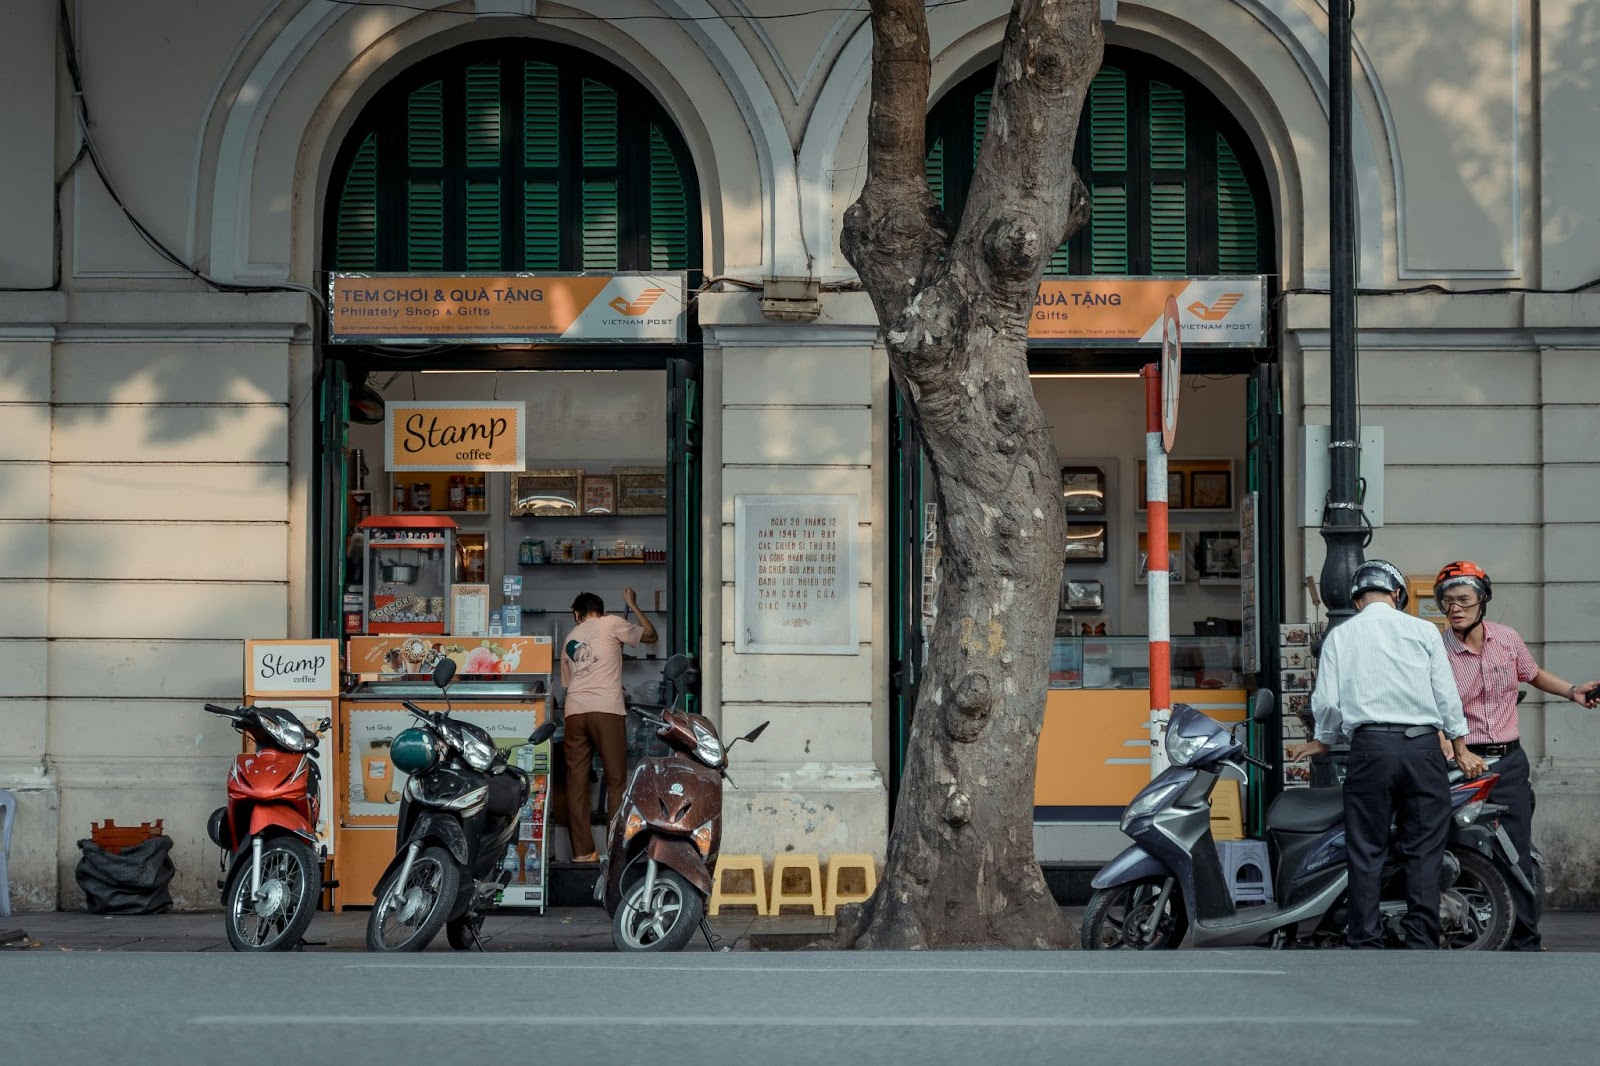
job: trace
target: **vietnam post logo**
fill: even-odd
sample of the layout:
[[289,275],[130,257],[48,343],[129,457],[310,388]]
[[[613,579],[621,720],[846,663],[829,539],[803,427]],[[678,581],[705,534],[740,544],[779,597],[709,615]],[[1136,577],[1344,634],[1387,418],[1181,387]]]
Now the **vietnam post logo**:
[[609,306],[620,314],[631,317],[644,316],[666,291],[662,288],[651,288],[643,291],[637,300],[630,303],[626,298],[620,296],[610,301]]
[[1205,303],[1198,301],[1190,304],[1186,309],[1194,316],[1204,321],[1213,322],[1225,319],[1229,313],[1240,301],[1243,297],[1243,293],[1224,293],[1215,303],[1208,307]]

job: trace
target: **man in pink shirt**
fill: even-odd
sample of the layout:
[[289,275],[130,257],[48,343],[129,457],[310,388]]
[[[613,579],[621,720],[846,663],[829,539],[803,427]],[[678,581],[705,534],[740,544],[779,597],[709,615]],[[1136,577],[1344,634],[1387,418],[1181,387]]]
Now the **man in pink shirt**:
[[659,634],[639,608],[633,589],[624,587],[622,597],[639,624],[606,613],[602,599],[593,593],[581,593],[571,605],[576,623],[562,646],[561,671],[564,690],[564,748],[566,771],[567,826],[575,862],[598,862],[591,831],[589,770],[594,752],[599,751],[604,769],[608,816],[614,815],[624,793],[626,766],[626,711],[621,680],[623,645],[656,644]]
[[[1519,867],[1532,883],[1531,824],[1534,806],[1529,760],[1521,745],[1517,697],[1519,683],[1529,683],[1541,690],[1590,708],[1600,704],[1600,680],[1574,686],[1538,666],[1521,637],[1512,628],[1486,621],[1487,605],[1493,594],[1489,575],[1474,562],[1462,560],[1447,564],[1436,577],[1433,597],[1450,622],[1443,638],[1468,725],[1467,748],[1476,757],[1498,759],[1492,768],[1500,777],[1490,799],[1507,808],[1500,821],[1519,854]],[[1540,951],[1540,935],[1537,928],[1538,901],[1512,882],[1516,924],[1507,950]],[[1480,767],[1463,758],[1463,770],[1472,777]]]

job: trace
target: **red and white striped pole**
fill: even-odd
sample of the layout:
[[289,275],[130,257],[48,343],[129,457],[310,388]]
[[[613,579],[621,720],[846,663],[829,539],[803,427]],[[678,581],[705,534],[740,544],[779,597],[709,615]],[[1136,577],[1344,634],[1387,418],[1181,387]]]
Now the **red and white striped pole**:
[[1146,456],[1148,516],[1147,549],[1149,672],[1151,767],[1152,778],[1167,767],[1163,732],[1170,715],[1170,605],[1169,601],[1168,540],[1167,452],[1163,437],[1163,394],[1160,368],[1154,363],[1142,367],[1146,406]]

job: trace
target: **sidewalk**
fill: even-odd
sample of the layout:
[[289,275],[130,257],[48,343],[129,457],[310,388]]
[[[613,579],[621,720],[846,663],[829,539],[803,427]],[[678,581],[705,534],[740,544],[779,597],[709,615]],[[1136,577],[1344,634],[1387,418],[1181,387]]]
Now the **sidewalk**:
[[[0,943],[0,950],[121,951],[230,951],[220,912],[188,912],[157,915],[107,916],[76,912],[21,912],[0,920],[0,939],[19,929],[26,933],[26,940]],[[599,906],[552,908],[543,915],[533,912],[501,911],[488,917],[481,936],[487,952],[613,952],[610,920]],[[796,947],[833,931],[834,918],[796,914],[763,918],[736,908],[710,920],[714,935],[734,950],[781,950]],[[366,909],[350,909],[339,915],[319,911],[306,934],[308,951],[365,951]],[[442,932],[430,946],[429,951],[451,951]],[[685,950],[708,951],[705,939],[697,934]]]
[[[0,919],[0,937],[17,928],[26,931],[27,940],[0,943],[0,952],[20,950],[83,951],[230,951],[219,913],[184,913],[143,916],[101,916],[78,912],[27,912]],[[504,912],[489,916],[484,929],[484,948],[490,952],[613,952],[609,921],[600,908],[553,908],[543,915]],[[759,918],[746,911],[731,911],[711,920],[715,934],[736,951],[793,949],[832,931],[834,919],[804,915]],[[1545,913],[1542,922],[1545,946],[1552,952],[1600,952],[1600,911],[1561,911]],[[308,951],[365,951],[366,910],[348,910],[341,915],[319,912],[308,933]],[[1082,908],[1063,908],[1064,916],[1076,927],[1082,916]],[[708,951],[704,938],[696,936],[686,950]],[[451,951],[441,934],[430,947],[431,951]]]

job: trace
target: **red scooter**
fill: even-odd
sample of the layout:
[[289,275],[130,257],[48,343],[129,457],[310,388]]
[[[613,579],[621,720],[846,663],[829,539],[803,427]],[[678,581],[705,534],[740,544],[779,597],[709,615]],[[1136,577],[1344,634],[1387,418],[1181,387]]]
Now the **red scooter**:
[[322,720],[317,731],[308,730],[290,710],[266,707],[226,708],[206,703],[205,710],[229,719],[235,729],[251,738],[255,749],[235,757],[227,784],[227,804],[213,812],[208,823],[208,835],[223,851],[224,877],[217,884],[223,895],[225,928],[232,947],[238,951],[279,951],[296,949],[312,919],[322,887],[322,849],[315,834],[320,812],[319,772],[315,759],[319,733],[331,727],[329,719]]

